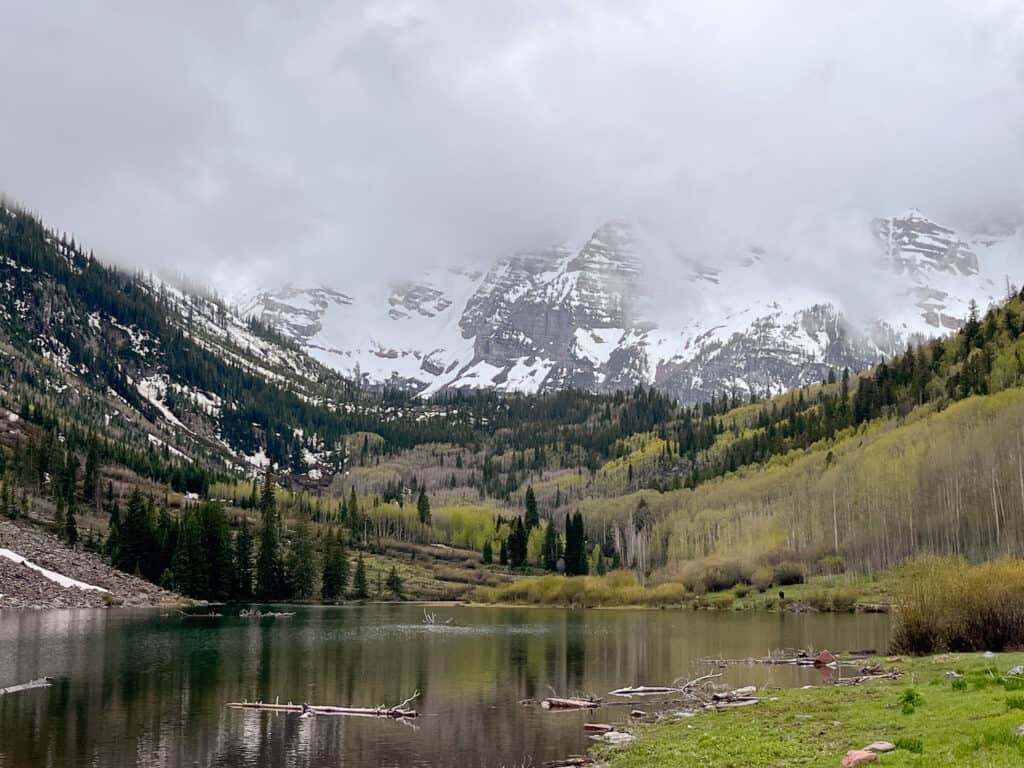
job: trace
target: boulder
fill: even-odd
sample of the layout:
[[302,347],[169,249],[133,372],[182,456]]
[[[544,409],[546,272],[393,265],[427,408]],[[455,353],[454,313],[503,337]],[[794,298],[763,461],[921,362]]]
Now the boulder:
[[835,656],[829,650],[823,650],[815,657],[814,662],[815,666],[821,667],[830,665],[836,662]]
[[1015,666],[1008,670],[1007,675],[1010,676],[1020,676],[1024,675],[1024,666],[1019,665]]
[[952,680],[963,679],[963,675],[958,673],[954,671],[947,671],[945,674],[945,679]]
[[864,750],[849,750],[842,759],[840,764],[842,768],[852,768],[874,762],[879,758],[876,753]]
[[894,751],[896,749],[896,745],[891,742],[885,741],[876,741],[864,747],[864,751],[867,751],[877,753],[885,753]]
[[1023,724],[1019,726],[1014,730],[1015,735],[1024,737],[1024,724]]

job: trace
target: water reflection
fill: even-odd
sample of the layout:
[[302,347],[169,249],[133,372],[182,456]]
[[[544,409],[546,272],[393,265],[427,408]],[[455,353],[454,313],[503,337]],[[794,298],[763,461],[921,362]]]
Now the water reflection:
[[[696,663],[700,657],[760,655],[775,647],[878,648],[888,643],[888,623],[884,616],[810,616],[613,611],[595,612],[529,609],[443,609],[459,626],[423,626],[420,609],[401,606],[300,609],[291,619],[243,619],[230,614],[219,620],[189,620],[147,612],[97,610],[0,613],[0,686],[47,675],[57,678],[53,687],[0,698],[0,766],[281,766],[502,766],[530,759],[538,763],[584,749],[583,713],[554,714],[519,706],[518,701],[558,693],[587,692],[599,695],[622,685],[665,682],[701,672]],[[416,707],[425,715],[409,725],[383,720],[320,717],[312,719],[225,709],[227,701],[249,699],[364,705],[397,703],[417,689],[422,693]],[[756,667],[728,672],[735,684],[774,682],[789,685],[821,682],[813,670]],[[621,720],[629,708],[619,707],[600,713],[601,720]]]

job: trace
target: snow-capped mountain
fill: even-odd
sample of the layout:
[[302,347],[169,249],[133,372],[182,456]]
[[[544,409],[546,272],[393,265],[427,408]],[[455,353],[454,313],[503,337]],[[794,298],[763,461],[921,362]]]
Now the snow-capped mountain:
[[[687,402],[701,402],[722,391],[778,391],[821,380],[830,368],[864,368],[903,349],[915,339],[949,332],[961,324],[973,299],[982,308],[1002,297],[1022,250],[1019,237],[966,237],[914,211],[864,225],[874,236],[875,252],[851,269],[849,282],[841,275],[819,286],[785,255],[756,248],[709,266],[684,258],[671,278],[652,285],[633,228],[621,221],[603,224],[579,247],[562,246],[505,257],[485,272],[453,269],[427,271],[420,279],[354,296],[326,287],[289,287],[259,293],[239,305],[242,313],[273,325],[326,365],[374,384],[390,383],[413,387],[427,395],[449,388],[480,387],[529,392],[571,386],[600,391],[653,383]],[[865,306],[841,287],[846,282],[870,283],[873,306]]]

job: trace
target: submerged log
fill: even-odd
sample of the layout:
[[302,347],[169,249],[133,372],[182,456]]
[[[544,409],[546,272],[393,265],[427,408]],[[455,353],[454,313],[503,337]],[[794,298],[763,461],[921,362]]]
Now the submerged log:
[[39,688],[51,687],[52,683],[52,679],[47,677],[36,679],[27,682],[6,687],[0,689],[0,696]]
[[546,709],[593,709],[600,707],[600,701],[596,700],[573,698],[549,697],[541,700],[541,706]]
[[583,727],[584,731],[586,732],[602,734],[607,733],[615,729],[611,724],[595,723],[585,723]]

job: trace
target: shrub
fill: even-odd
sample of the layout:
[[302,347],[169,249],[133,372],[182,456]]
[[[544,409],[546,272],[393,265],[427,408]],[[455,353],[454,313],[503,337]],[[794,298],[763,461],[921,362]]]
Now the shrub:
[[990,650],[999,651],[1024,645],[1024,561],[1005,559],[972,566],[959,559],[929,557],[910,562],[902,569],[896,595],[897,608],[893,647],[898,652],[922,655],[942,651],[960,652]]
[[831,596],[831,610],[835,612],[854,612],[859,599],[859,595],[856,591],[849,589],[836,589]]
[[787,561],[781,563],[775,567],[774,574],[774,583],[779,586],[785,586],[804,583],[805,577],[805,573],[803,565],[794,561]]
[[737,584],[733,590],[735,597],[740,599],[745,598],[749,594],[751,589],[750,585],[744,584]]
[[739,583],[745,581],[750,577],[749,568],[736,559],[728,559],[715,556],[691,562],[684,567],[682,574],[682,580],[686,587],[695,593],[716,592],[730,589]]
[[1007,698],[1007,704],[1008,710],[1024,710],[1024,696],[1012,696]]
[[961,678],[957,678],[959,679],[954,679],[951,683],[951,688],[956,691],[966,691],[968,687],[967,681]]
[[923,743],[920,738],[903,737],[902,738],[898,738],[893,742],[897,749],[906,751],[917,754],[921,754],[923,751]]
[[751,577],[751,584],[762,593],[772,586],[774,579],[774,573],[772,569],[767,567],[762,566],[755,570]]

